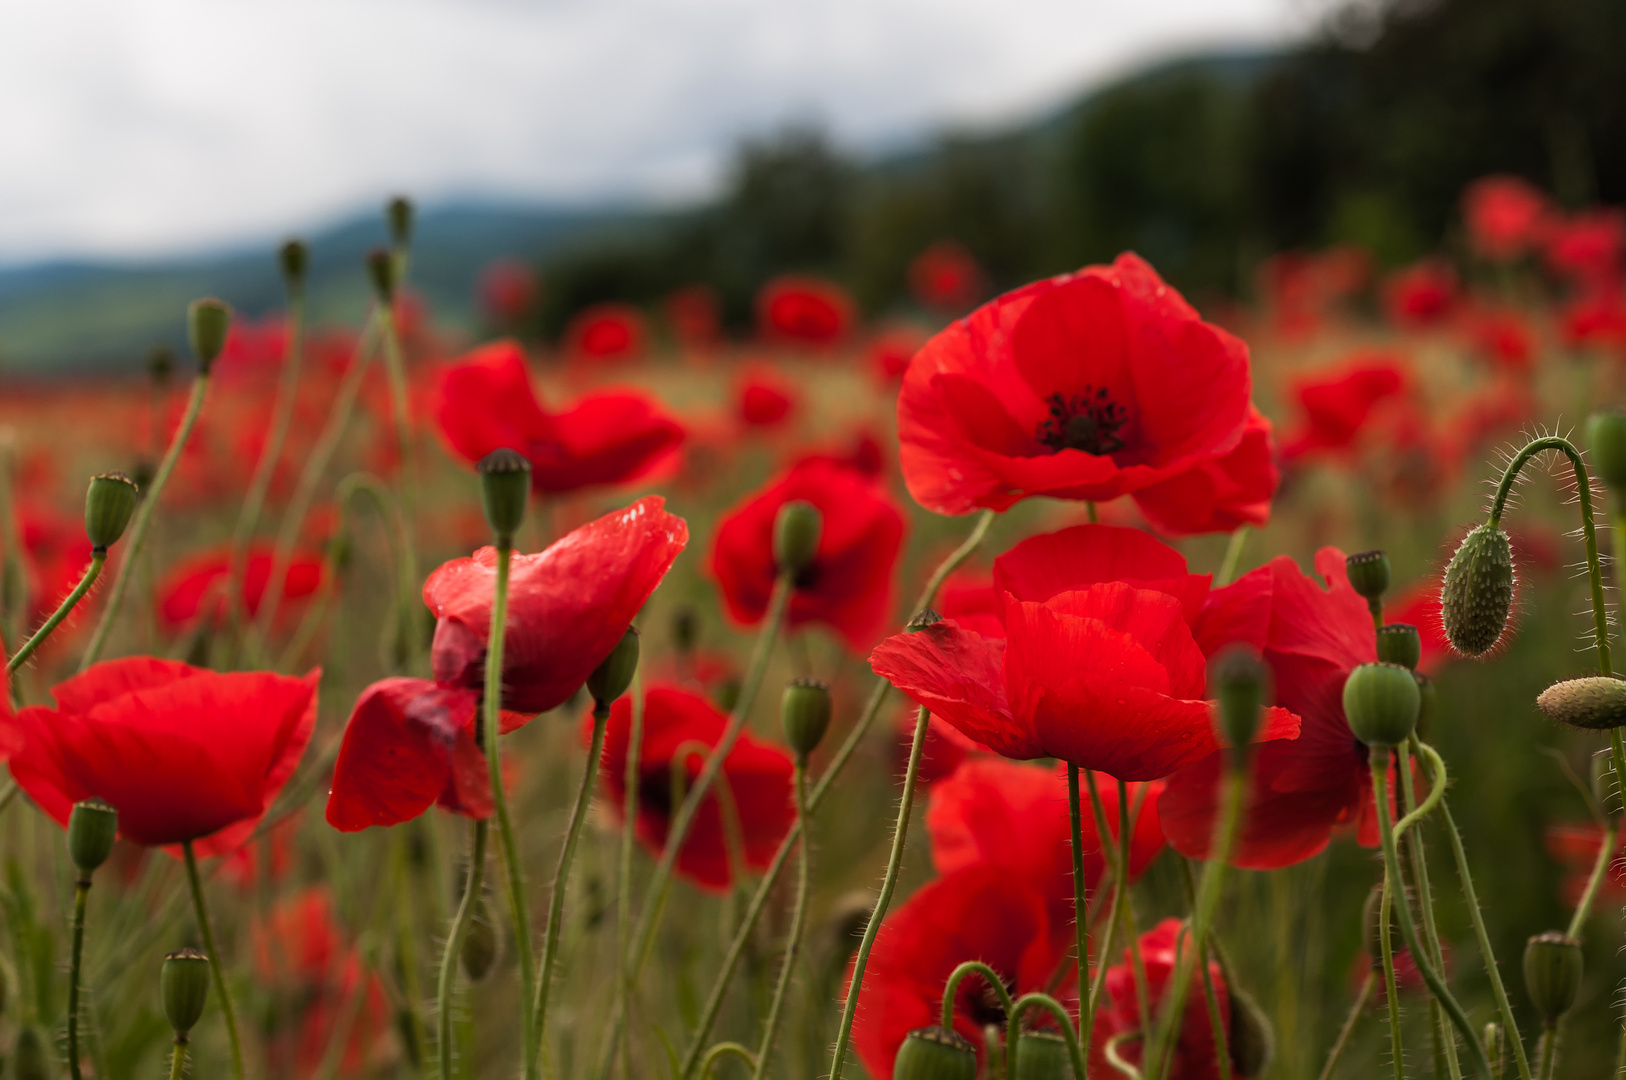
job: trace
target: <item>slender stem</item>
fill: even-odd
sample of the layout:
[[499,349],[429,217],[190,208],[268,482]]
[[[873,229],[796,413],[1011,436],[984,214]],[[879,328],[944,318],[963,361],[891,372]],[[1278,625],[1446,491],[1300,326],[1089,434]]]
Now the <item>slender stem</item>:
[[829,1075],[834,1080],[840,1080],[844,1067],[848,1044],[870,952],[885,916],[898,878],[913,802],[914,792],[930,716],[923,706],[918,713],[901,795],[889,861],[875,908],[868,921],[858,950],[838,1032]]
[[[1087,908],[1087,886],[1084,874],[1081,801],[1078,766],[1068,762],[1067,771],[1070,832],[1072,859],[1077,984],[1081,992],[1089,983]],[[1094,1006],[1093,994],[1085,998],[1078,1020],[1080,1038],[1087,1041],[1093,1028]]]
[[752,1080],[764,1080],[772,1054],[778,1025],[800,948],[810,881],[810,859],[807,835],[809,826],[807,821],[806,758],[800,754],[795,764],[793,778],[797,819],[801,822],[803,839],[799,846],[798,882],[791,923],[780,975],[768,1013]]
[[989,965],[980,961],[966,961],[959,964],[951,973],[945,984],[940,1013],[940,1026],[947,1030],[954,1030],[955,1003],[960,984],[969,975],[976,974],[982,977],[988,989],[992,991],[1008,1019],[1014,1013],[1015,1004],[1000,975]]
[[1623,1026],[1618,1043],[1616,1064],[1614,1075],[1618,1080],[1626,1076],[1626,1026]]
[[79,666],[81,672],[95,662],[105,644],[112,625],[117,618],[131,576],[139,562],[151,523],[163,492],[201,412],[210,380],[208,370],[200,370],[193,382],[191,394],[180,424],[136,513],[118,570],[100,620]]
[[[1089,795],[1098,838],[1117,884],[1111,911],[1108,942],[1098,956],[1098,975],[1095,990],[1095,1008],[1099,1007],[1099,994],[1113,927],[1123,925],[1127,939],[1137,1001],[1137,1014],[1143,1026],[1149,1026],[1152,1014],[1149,989],[1139,935],[1134,925],[1134,915],[1129,899],[1128,858],[1111,842],[1113,833],[1106,817],[1095,774],[1084,769],[1083,776]],[[1120,796],[1126,794],[1120,782]]]
[[415,930],[416,922],[412,900],[414,890],[410,870],[410,836],[405,830],[397,830],[393,837],[395,870],[395,903],[397,955],[401,972],[404,1019],[411,1051],[410,1058],[420,1071],[428,1060],[427,1033],[418,1009],[421,998]]
[[1391,1060],[1396,1080],[1404,1080],[1404,1057],[1400,1008],[1390,924],[1393,910],[1394,892],[1387,877],[1383,884],[1378,916],[1379,946],[1386,993],[1386,1008],[1389,1025]]
[[1558,1029],[1556,1021],[1546,1021],[1540,1041],[1538,1080],[1551,1080],[1556,1060],[1556,1048],[1558,1040]]
[[1230,535],[1220,568],[1214,579],[1214,587],[1223,587],[1235,579],[1249,530],[1247,525],[1239,525]]
[[1375,974],[1369,970],[1333,1045],[1323,1068],[1319,1076],[1319,1080],[1332,1080],[1337,1065],[1343,1054],[1372,994],[1376,981]]
[[99,577],[107,559],[107,549],[93,550],[92,558],[78,583],[50,617],[8,661],[6,667],[8,674],[18,669],[49,636],[83,598]]
[[474,822],[472,852],[465,887],[441,961],[437,990],[437,1051],[439,1067],[438,1080],[452,1080],[453,1041],[452,1034],[452,998],[453,982],[458,958],[482,888],[487,841],[488,822],[481,820]]
[[[1212,1035],[1214,1040],[1216,1059],[1221,1080],[1232,1080],[1232,1065],[1229,1047],[1229,1033],[1220,1012],[1218,1001],[1206,950],[1197,960]],[[1233,998],[1232,1009],[1238,1008]]]
[[237,1080],[244,1080],[244,1062],[233,1000],[224,976],[224,959],[217,946],[208,915],[192,841],[183,842],[183,854],[196,917],[206,953],[211,961],[209,965],[226,1024],[232,1053],[233,1075]]
[[410,408],[402,349],[393,309],[390,304],[380,303],[378,310],[385,361],[389,380],[393,421],[400,458],[402,502],[407,518],[412,520],[416,505],[416,471],[413,450]]
[[1086,507],[1087,519],[1090,524],[1099,524],[1099,516],[1097,504],[1094,500],[1088,500],[1085,505]]
[[1141,1071],[1120,1055],[1119,1048],[1121,1043],[1132,1040],[1141,1040],[1144,1044],[1144,1034],[1138,1030],[1128,1032],[1121,1032],[1109,1039],[1104,1048],[1104,1057],[1108,1064],[1123,1076],[1127,1077],[1131,1080],[1144,1080]]
[[169,1076],[171,1080],[183,1080],[189,1039],[185,1035],[177,1034],[174,1037],[172,1058]]
[[[1051,1013],[1068,1048],[1075,1080],[1086,1080],[1086,1060],[1079,1041],[1074,1034],[1067,1011],[1056,999],[1047,994],[1033,992],[1026,994],[1017,1000],[1009,1014],[1008,1029],[1008,1046],[1014,1048],[1020,1038],[1022,1014],[1031,1009],[1040,1007]],[[1013,1072],[1007,1071],[1007,1078],[1013,1077]],[[1014,1049],[1010,1055],[1010,1060],[1014,1061]]]
[[[632,879],[637,820],[641,794],[640,773],[644,720],[644,703],[641,672],[635,670],[631,691],[632,695],[629,740],[624,778],[624,797],[617,890],[617,926],[616,947],[619,955],[625,955],[630,946],[631,920]],[[620,1016],[632,991],[632,981],[625,965],[619,965],[612,1015]],[[697,1040],[696,1052],[701,1048]]]
[[82,953],[88,896],[91,883],[89,876],[85,875],[76,882],[72,932],[70,979],[68,994],[67,1045],[70,1070],[73,1080],[81,1080],[82,1072],[79,1049],[80,990],[82,966]]
[[[1413,882],[1417,892],[1424,933],[1432,961],[1444,971],[1444,958],[1436,923],[1430,881],[1420,833],[1406,839],[1406,848],[1410,858]],[[1430,1002],[1430,1023],[1437,1054],[1443,1054],[1446,1073],[1454,1080],[1461,1080],[1460,1066],[1454,1041],[1446,1030],[1436,1002]],[[1406,744],[1396,747],[1397,771],[1400,778],[1403,810],[1409,815],[1415,808],[1416,800],[1409,752]]]
[[706,1054],[700,1070],[700,1075],[703,1080],[711,1076],[717,1062],[726,1056],[733,1056],[744,1062],[746,1066],[754,1068],[754,1058],[748,1049],[736,1042],[721,1042],[711,1047]]
[[[27,590],[23,564],[24,546],[18,519],[15,495],[16,451],[15,430],[4,426],[0,431],[0,641],[16,641],[21,637],[27,603]],[[17,688],[13,684],[11,705],[21,705],[16,696]]]
[[1616,844],[1619,834],[1619,819],[1611,815],[1607,820],[1601,846],[1586,887],[1575,910],[1567,931],[1568,937],[1580,939],[1603,880],[1614,857]]

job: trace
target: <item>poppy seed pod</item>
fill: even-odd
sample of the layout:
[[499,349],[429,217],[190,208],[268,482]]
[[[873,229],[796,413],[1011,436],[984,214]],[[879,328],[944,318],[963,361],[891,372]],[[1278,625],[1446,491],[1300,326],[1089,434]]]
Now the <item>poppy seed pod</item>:
[[1382,626],[1377,632],[1377,654],[1380,661],[1415,669],[1421,657],[1421,646],[1420,633],[1415,625],[1403,623],[1392,623]]
[[488,524],[497,538],[499,546],[508,546],[524,520],[530,491],[530,463],[524,456],[509,448],[501,448],[491,452],[479,461],[477,468],[480,477],[482,507]]
[[1478,656],[1493,647],[1501,637],[1508,619],[1513,597],[1513,567],[1509,537],[1498,527],[1487,524],[1476,528],[1467,535],[1447,566],[1441,593],[1442,621],[1448,640],[1456,650],[1468,656]]
[[76,803],[71,810],[67,830],[67,844],[71,859],[80,872],[87,877],[106,861],[111,853],[117,834],[118,814],[113,807],[99,799],[91,799]]
[[1417,683],[1410,669],[1393,663],[1362,664],[1351,672],[1344,685],[1342,700],[1347,721],[1356,738],[1369,746],[1391,747],[1405,741],[1415,729],[1421,703]]
[[586,680],[587,689],[598,707],[606,708],[625,693],[632,681],[640,658],[640,642],[637,630],[629,626],[620,640],[605,659]]
[[1021,1031],[1016,1037],[1014,1080],[1067,1080],[1072,1077],[1072,1063],[1067,1043],[1058,1035],[1048,1030]]
[[774,525],[773,550],[776,567],[780,572],[798,575],[808,568],[817,553],[822,530],[822,515],[814,505],[804,500],[793,500],[785,503],[778,511]]
[[398,246],[404,246],[410,242],[414,224],[415,212],[413,204],[406,197],[396,196],[387,204],[386,211],[392,242]]
[[308,248],[301,240],[291,239],[283,244],[279,250],[279,265],[285,279],[290,285],[303,284],[308,264]]
[[827,731],[832,711],[831,695],[827,684],[814,678],[800,678],[788,684],[782,696],[781,715],[783,730],[786,741],[797,755],[804,759],[816,749]]
[[1536,702],[1538,709],[1549,718],[1576,727],[1594,730],[1606,730],[1626,724],[1626,681],[1607,676],[1591,676],[1557,682],[1539,695]]
[[943,622],[943,618],[936,610],[926,607],[915,615],[906,626],[906,631],[911,633],[920,631]]
[[1609,411],[1592,414],[1587,423],[1587,440],[1595,473],[1610,490],[1620,493],[1626,489],[1626,413]]
[[975,1080],[978,1070],[978,1060],[974,1046],[957,1033],[938,1026],[910,1030],[899,1048],[893,1066],[893,1080]]
[[1346,559],[1346,568],[1350,584],[1359,595],[1370,602],[1379,600],[1390,585],[1391,575],[1390,563],[1385,552],[1381,550],[1370,550],[1349,555]]
[[1583,952],[1579,941],[1559,931],[1549,931],[1532,937],[1528,940],[1523,959],[1524,977],[1528,996],[1545,1021],[1551,1023],[1564,1015],[1573,1004],[1578,994],[1583,973]]
[[231,309],[222,301],[212,298],[204,298],[192,302],[188,309],[188,336],[191,349],[198,360],[203,373],[207,374],[211,365],[224,348],[232,317]]
[[460,961],[465,972],[471,981],[479,982],[490,972],[496,961],[500,945],[500,938],[483,895],[476,903],[472,918],[465,934],[460,952]]
[[139,498],[139,491],[135,483],[122,472],[110,472],[92,477],[87,491],[85,515],[86,534],[94,549],[104,551],[121,538],[136,508]]
[[178,1036],[186,1036],[201,1017],[208,995],[210,976],[210,959],[196,949],[184,948],[166,955],[161,971],[161,997],[165,1016]]
[[1616,780],[1611,751],[1605,750],[1593,755],[1591,761],[1591,786],[1594,797],[1601,811],[1605,817],[1618,822],[1622,812],[1622,797],[1620,787]]
[[393,299],[395,285],[395,259],[387,248],[375,247],[367,252],[365,258],[368,274],[378,298],[386,304]]
[[1245,644],[1236,644],[1222,650],[1210,665],[1209,681],[1219,699],[1216,720],[1220,734],[1231,747],[1239,749],[1247,747],[1256,735],[1269,684],[1270,671],[1255,648]]
[[1262,1076],[1267,1070],[1274,1055],[1274,1035],[1269,1019],[1250,994],[1239,987],[1230,986],[1231,1014],[1228,1029],[1228,1047],[1235,1074],[1245,1080]]
[[13,1058],[14,1064],[13,1073],[18,1080],[50,1080],[52,1073],[44,1039],[38,1027],[32,1024],[22,1028],[18,1033]]

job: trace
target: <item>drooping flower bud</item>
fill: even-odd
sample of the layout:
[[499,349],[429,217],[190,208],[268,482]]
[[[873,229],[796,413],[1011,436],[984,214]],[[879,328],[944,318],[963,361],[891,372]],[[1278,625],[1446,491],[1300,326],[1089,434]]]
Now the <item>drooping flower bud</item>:
[[587,679],[586,686],[597,707],[606,708],[625,693],[631,683],[639,661],[640,653],[639,635],[635,628],[629,626],[621,639],[606,658]]
[[775,519],[773,549],[775,563],[778,571],[795,576],[807,569],[816,556],[822,531],[822,514],[815,506],[803,500],[792,500],[781,506]]
[[376,247],[368,251],[365,258],[370,280],[381,303],[388,304],[392,301],[395,288],[395,260],[388,248]]
[[14,1074],[18,1080],[51,1080],[52,1070],[44,1037],[36,1025],[30,1024],[19,1030],[14,1051]]
[[1070,1053],[1066,1042],[1057,1034],[1042,1029],[1019,1032],[1014,1050],[1015,1061],[1014,1080],[1071,1080],[1073,1073]]
[[1380,661],[1415,669],[1421,657],[1421,644],[1419,631],[1415,625],[1402,623],[1389,623],[1377,630],[1377,654]]
[[1235,750],[1246,752],[1257,733],[1270,682],[1270,671],[1256,649],[1246,644],[1236,644],[1223,649],[1209,666],[1209,683],[1218,699],[1216,724],[1223,739]]
[[1626,724],[1626,681],[1606,676],[1589,676],[1555,683],[1540,694],[1536,702],[1538,709],[1549,718],[1576,727],[1594,730],[1606,730]]
[[1235,1075],[1247,1080],[1265,1075],[1274,1055],[1274,1036],[1271,1023],[1251,994],[1237,986],[1229,986],[1231,1013],[1228,1029],[1228,1046]]
[[207,374],[212,364],[224,348],[232,317],[231,309],[222,301],[212,298],[203,298],[193,302],[188,308],[188,336],[190,345],[203,373]]
[[514,535],[523,523],[527,509],[531,485],[531,463],[523,455],[510,448],[500,448],[486,455],[476,466],[480,477],[482,507],[488,524],[497,538],[499,547],[511,546]]
[[1587,437],[1592,465],[1596,476],[1618,496],[1626,491],[1626,413],[1607,411],[1593,414],[1587,421]]
[[85,516],[86,534],[94,549],[104,551],[121,538],[136,508],[139,498],[139,491],[135,483],[122,472],[110,472],[92,477],[87,490]]
[[117,835],[118,815],[116,809],[98,798],[75,803],[71,811],[67,831],[67,845],[72,862],[87,879],[110,855]]
[[470,923],[465,933],[460,952],[461,965],[471,981],[479,982],[490,972],[496,961],[500,946],[500,937],[484,897],[477,900]]
[[976,1051],[972,1044],[957,1033],[938,1026],[915,1029],[907,1034],[896,1055],[892,1073],[894,1080],[975,1080],[978,1070]]
[[1441,593],[1442,620],[1448,640],[1456,650],[1468,656],[1478,656],[1490,649],[1500,640],[1508,620],[1513,594],[1513,567],[1509,537],[1500,528],[1486,524],[1476,528],[1467,535],[1448,564]]
[[1544,1020],[1550,1023],[1563,1016],[1574,1003],[1579,991],[1583,973],[1583,955],[1580,942],[1559,931],[1549,931],[1529,938],[1523,958],[1524,980],[1530,1000]]
[[1393,663],[1361,664],[1351,672],[1344,685],[1342,699],[1347,722],[1357,739],[1369,746],[1392,747],[1405,741],[1415,729],[1421,705],[1417,683],[1410,669]]
[[1590,779],[1593,795],[1601,811],[1605,817],[1618,822],[1623,812],[1622,793],[1615,775],[1612,753],[1607,749],[1592,755]]
[[303,285],[308,263],[308,250],[306,245],[298,239],[290,239],[282,245],[279,251],[279,263],[282,274],[290,287]]
[[196,1025],[202,1014],[208,995],[210,976],[210,959],[196,949],[184,948],[166,955],[161,971],[161,998],[165,1015],[176,1034],[184,1037]]
[[781,709],[782,726],[786,741],[798,756],[804,759],[816,749],[826,732],[831,718],[832,706],[830,691],[827,683],[811,678],[799,678],[788,684],[782,696]]
[[386,212],[392,242],[397,246],[405,246],[411,241],[415,215],[414,207],[410,200],[402,196],[398,196],[391,199],[387,205]]
[[1385,552],[1381,550],[1370,550],[1349,555],[1346,559],[1346,570],[1351,585],[1357,594],[1370,602],[1379,600],[1390,585],[1391,577],[1390,563]]

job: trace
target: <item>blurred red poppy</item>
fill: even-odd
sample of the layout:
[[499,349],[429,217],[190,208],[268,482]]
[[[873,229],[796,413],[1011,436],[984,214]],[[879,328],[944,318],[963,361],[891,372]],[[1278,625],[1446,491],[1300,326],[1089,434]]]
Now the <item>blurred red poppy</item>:
[[[92,547],[85,533],[82,517],[65,515],[36,505],[26,505],[20,508],[17,516],[23,551],[21,561],[24,578],[26,608],[34,621],[42,621],[50,616],[79,581],[92,556]],[[0,558],[4,557],[4,544],[0,541]],[[93,594],[86,597],[85,604],[94,600]]]
[[[1604,838],[1604,828],[1594,821],[1548,825],[1544,831],[1544,845],[1548,853],[1565,870],[1560,897],[1568,905],[1576,905],[1586,889]],[[1617,842],[1600,888],[1601,909],[1620,902],[1626,895],[1626,841],[1626,837],[1620,837]]]
[[908,274],[910,289],[916,300],[924,306],[952,312],[964,310],[979,300],[984,293],[986,277],[974,257],[958,241],[944,240],[930,245],[910,263]]
[[502,258],[489,263],[482,271],[477,286],[480,310],[488,322],[495,326],[509,328],[521,323],[534,311],[541,292],[539,277],[530,265],[518,259]]
[[[728,830],[738,827],[742,869],[763,870],[770,862],[795,819],[791,793],[792,761],[787,751],[744,732],[726,758],[717,788],[725,788],[733,807],[726,812],[715,788],[698,810],[675,863],[678,874],[709,891],[725,891],[734,881]],[[729,718],[701,694],[670,686],[652,686],[644,693],[643,740],[639,757],[639,804],[635,832],[641,844],[656,856],[665,848],[671,817],[681,796],[673,788],[677,776],[685,790],[699,775],[707,752],[718,744]],[[625,779],[631,732],[631,697],[624,695],[612,705],[599,772],[601,788],[613,817],[620,821],[626,793]],[[580,735],[583,745],[589,744],[593,721],[590,715],[583,718]]]
[[1482,178],[1470,184],[1463,195],[1463,210],[1471,245],[1482,256],[1499,262],[1514,259],[1533,249],[1542,240],[1551,210],[1545,194],[1521,178],[1508,175],[1495,175]]
[[1469,338],[1477,353],[1494,367],[1519,374],[1529,373],[1536,351],[1535,336],[1527,320],[1519,313],[1509,310],[1489,310],[1476,313],[1468,327]]
[[986,304],[932,338],[909,365],[898,402],[902,470],[910,492],[921,505],[937,513],[959,514],[981,507],[1003,510],[1029,495],[1105,501],[1172,478],[1236,449],[1246,431],[1251,384],[1245,344],[1202,319],[1138,257],[1125,253],[1110,267],[1098,266],[1026,286]]
[[815,462],[821,462],[853,471],[873,481],[878,479],[886,472],[888,465],[887,456],[881,441],[874,432],[862,429],[850,434],[848,442],[844,445],[839,443],[829,449],[806,453],[795,459],[791,468],[796,468]]
[[1441,581],[1437,577],[1421,580],[1406,588],[1397,590],[1384,610],[1385,623],[1403,623],[1415,626],[1419,632],[1422,653],[1416,669],[1425,674],[1433,675],[1447,662],[1457,657],[1445,634],[1440,599]]
[[787,418],[795,407],[796,391],[794,387],[766,367],[748,370],[738,384],[736,401],[737,413],[742,423],[754,427],[771,427],[779,424]]
[[1251,405],[1248,423],[1241,441],[1233,451],[1219,458],[1204,461],[1184,473],[1134,493],[1132,499],[1153,527],[1167,535],[1178,536],[1231,531],[1243,525],[1263,526],[1270,520],[1271,504],[1281,478],[1271,422]]
[[577,313],[566,327],[563,338],[564,349],[572,357],[594,361],[634,359],[642,355],[647,347],[648,334],[643,314],[636,307],[621,303],[603,303],[593,305]]
[[1611,292],[1602,292],[1580,298],[1566,306],[1562,312],[1562,332],[1566,344],[1572,348],[1596,347],[1626,355],[1626,304],[1619,295]]
[[1546,253],[1548,262],[1555,271],[1585,286],[1597,288],[1618,283],[1622,274],[1622,260],[1626,253],[1626,213],[1617,208],[1600,208],[1576,214],[1554,225],[1549,233]]
[[1401,327],[1421,328],[1442,322],[1452,314],[1457,297],[1457,277],[1449,265],[1437,259],[1426,259],[1391,274],[1385,284],[1385,297],[1390,318]]
[[[173,566],[156,587],[158,611],[161,623],[169,630],[192,625],[208,605],[208,619],[217,620],[224,616],[231,555],[229,548],[221,548],[193,556]],[[251,616],[257,613],[270,579],[274,554],[272,545],[258,545],[246,553],[241,600],[245,611]],[[321,587],[324,561],[319,555],[294,551],[288,564],[283,596],[285,602],[308,598]]]
[[905,530],[904,517],[890,496],[857,471],[823,461],[811,461],[797,465],[729,511],[719,522],[711,554],[711,573],[720,588],[730,616],[740,624],[753,625],[765,616],[777,572],[773,555],[774,522],[782,505],[798,499],[812,504],[822,515],[822,529],[814,561],[798,575],[786,618],[791,628],[815,622],[828,626],[856,653],[874,643],[893,607],[893,573]]
[[52,688],[59,707],[28,706],[6,721],[14,748],[9,765],[14,778],[40,809],[65,826],[75,803],[95,796],[117,808],[121,836],[148,847],[194,841],[199,857],[229,853],[245,842],[296,768],[314,730],[319,669],[300,679],[263,672],[216,673],[176,662],[138,656],[100,663]]
[[257,320],[236,318],[232,321],[224,347],[211,368],[211,375],[221,387],[239,383],[263,383],[275,378],[280,371],[285,360],[289,343],[289,332],[287,320],[280,316],[272,316]]
[[855,317],[854,303],[841,287],[823,279],[800,275],[784,275],[771,280],[759,291],[756,302],[759,330],[768,339],[809,346],[828,347],[840,343],[851,331]]
[[[992,754],[990,750],[966,736],[956,728],[935,716],[928,716],[928,727],[917,772],[917,784],[929,785],[953,775],[962,763],[973,757]],[[911,753],[914,733],[918,717],[918,708],[907,701],[895,715],[893,775],[902,776]]]
[[899,382],[921,344],[921,335],[910,329],[901,328],[883,332],[872,339],[868,347],[869,361],[878,380],[883,384],[892,385]]
[[1284,439],[1283,458],[1292,462],[1314,452],[1343,452],[1354,446],[1379,403],[1403,394],[1407,383],[1405,369],[1399,360],[1385,354],[1357,354],[1335,369],[1301,377],[1292,382],[1291,393],[1301,407],[1302,419]]
[[442,436],[456,454],[472,464],[498,448],[511,448],[524,454],[532,463],[532,487],[537,493],[561,493],[587,487],[625,483],[644,477],[673,458],[684,438],[683,427],[661,412],[647,396],[632,392],[605,392],[588,395],[563,412],[550,414],[543,409],[534,392],[521,347],[510,339],[479,348],[442,370],[432,393],[434,417]]

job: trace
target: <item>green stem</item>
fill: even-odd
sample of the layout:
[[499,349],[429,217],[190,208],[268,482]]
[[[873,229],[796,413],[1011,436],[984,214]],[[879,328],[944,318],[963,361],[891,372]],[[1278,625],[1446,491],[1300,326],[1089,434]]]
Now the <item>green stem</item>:
[[438,1080],[453,1080],[452,998],[453,981],[463,942],[482,888],[484,863],[486,855],[488,823],[484,820],[474,822],[472,853],[465,887],[441,961],[437,990],[437,1051],[439,1067]]
[[244,1062],[233,1000],[224,976],[224,959],[217,946],[208,915],[192,841],[183,842],[183,854],[196,917],[206,953],[211,961],[209,966],[226,1025],[232,1054],[233,1076],[238,1080],[244,1080]]
[[[1413,882],[1417,892],[1424,933],[1433,962],[1444,971],[1444,958],[1436,923],[1429,875],[1420,833],[1407,839],[1406,846],[1411,864]],[[1450,1038],[1436,1002],[1430,1002],[1430,1023],[1437,1055],[1443,1053],[1445,1069],[1452,1080],[1461,1080],[1460,1064],[1454,1040]],[[1401,784],[1402,807],[1408,816],[1416,807],[1413,777],[1407,745],[1396,747],[1397,769]]]
[[80,990],[82,966],[82,953],[88,896],[91,882],[89,876],[85,874],[76,882],[72,932],[69,991],[68,996],[67,1045],[70,1070],[73,1080],[81,1080],[82,1074],[78,1038],[80,1011]]
[[[1077,984],[1081,989],[1089,985],[1087,905],[1087,887],[1084,874],[1081,801],[1078,766],[1068,762],[1067,771],[1070,832],[1072,859]],[[1088,1042],[1093,1027],[1094,999],[1093,993],[1085,998],[1078,1020],[1080,1038]],[[1104,956],[1097,959],[1104,963]]]
[[1567,931],[1567,936],[1579,940],[1583,934],[1585,925],[1603,880],[1614,857],[1615,846],[1619,835],[1619,819],[1611,815],[1607,819],[1601,848],[1595,861],[1584,892],[1578,903]]
[[1141,1040],[1144,1044],[1144,1035],[1141,1031],[1120,1032],[1107,1042],[1104,1048],[1104,1058],[1111,1067],[1130,1080],[1144,1080],[1141,1071],[1120,1055],[1118,1047],[1121,1043],[1131,1040]]
[[1230,535],[1220,568],[1214,579],[1214,584],[1216,588],[1225,586],[1235,579],[1249,530],[1247,525],[1239,525]]
[[1390,881],[1386,878],[1383,884],[1378,917],[1380,954],[1386,993],[1386,1008],[1389,1025],[1391,1060],[1396,1080],[1404,1080],[1404,1058],[1399,998],[1390,929],[1394,895]]
[[208,370],[201,370],[195,378],[183,418],[136,513],[118,570],[100,620],[79,666],[81,672],[93,664],[100,654],[119,611],[132,574],[139,562],[158,503],[200,415],[210,379]]
[[1539,1080],[1551,1080],[1556,1060],[1556,1048],[1558,1040],[1558,1029],[1555,1021],[1547,1021],[1544,1025],[1543,1033],[1541,1037],[1539,1053],[1539,1067],[1538,1076]]
[[1000,975],[989,965],[980,961],[966,961],[959,964],[952,972],[945,984],[940,1012],[940,1026],[947,1030],[954,1030],[954,1020],[955,1004],[959,987],[965,978],[972,974],[980,975],[998,1000],[1007,1017],[1013,1016],[1015,1004]]
[[[644,703],[641,673],[635,669],[631,690],[632,695],[629,739],[624,780],[623,822],[620,841],[620,855],[617,885],[617,955],[625,955],[630,946],[632,881],[637,819],[641,794],[641,750],[644,722]],[[632,982],[624,965],[620,965],[612,1015],[620,1016],[632,991]]]
[[711,1076],[717,1062],[726,1056],[733,1056],[744,1062],[748,1068],[754,1068],[755,1062],[751,1052],[741,1044],[734,1042],[721,1042],[711,1047],[706,1054],[700,1070],[701,1080],[706,1080]]
[[174,1037],[172,1058],[169,1076],[171,1080],[183,1080],[188,1046],[188,1037],[177,1033]]
[[[1112,922],[1123,924],[1129,949],[1137,1001],[1137,1014],[1142,1024],[1149,1027],[1151,1017],[1150,994],[1139,935],[1129,897],[1128,848],[1111,843],[1113,834],[1106,817],[1095,774],[1085,769],[1083,775],[1089,795],[1098,837],[1112,873],[1119,883],[1114,898]],[[1120,841],[1128,834],[1123,831],[1122,822],[1128,819],[1122,808],[1126,805],[1126,787],[1119,781]],[[1104,949],[1098,957],[1098,973],[1104,970],[1107,953]]]
[[1220,1080],[1232,1080],[1232,1065],[1229,1047],[1229,1035],[1220,1011],[1207,953],[1205,952],[1197,959],[1211,1031],[1214,1041]]
[[413,451],[410,407],[404,361],[393,309],[390,304],[382,303],[378,307],[384,356],[389,380],[393,421],[400,459],[402,500],[405,516],[412,521],[416,505],[416,469]]
[[409,1056],[418,1070],[422,1071],[428,1059],[427,1033],[418,1009],[421,998],[418,961],[415,944],[416,921],[412,899],[414,892],[410,869],[410,835],[404,830],[396,830],[393,837],[396,887],[395,891],[396,945],[402,981],[403,1004],[411,1051]]
[[806,761],[804,755],[799,755],[795,764],[793,778],[797,819],[802,825],[803,840],[799,845],[798,881],[791,922],[780,975],[770,1006],[752,1080],[764,1080],[772,1055],[777,1029],[800,947],[810,880],[810,864],[809,845],[806,838],[809,826],[807,820]]
[[1335,1069],[1347,1046],[1353,1032],[1369,1001],[1376,982],[1376,976],[1369,970],[1334,1043],[1323,1068],[1319,1076],[1319,1080],[1332,1080]]
[[[21,637],[27,605],[27,590],[24,571],[24,546],[17,514],[15,496],[16,442],[14,429],[0,427],[0,642],[15,642]],[[13,683],[11,706],[16,707],[21,703]]]
[[[1022,1015],[1030,1009],[1041,1008],[1051,1013],[1067,1046],[1072,1064],[1075,1080],[1085,1080],[1087,1074],[1085,1057],[1079,1041],[1072,1030],[1071,1020],[1065,1008],[1055,999],[1048,994],[1033,992],[1024,995],[1016,1001],[1009,1014],[1007,1042],[1008,1047],[1015,1048],[1020,1036]],[[1014,1065],[1010,1065],[1007,1072],[1007,1078],[1014,1076]],[[1008,1052],[1008,1061],[1014,1062],[1014,1048]]]
[[50,617],[18,650],[7,662],[6,669],[8,674],[18,670],[83,598],[99,577],[107,559],[107,549],[93,550],[92,558],[78,583]]

